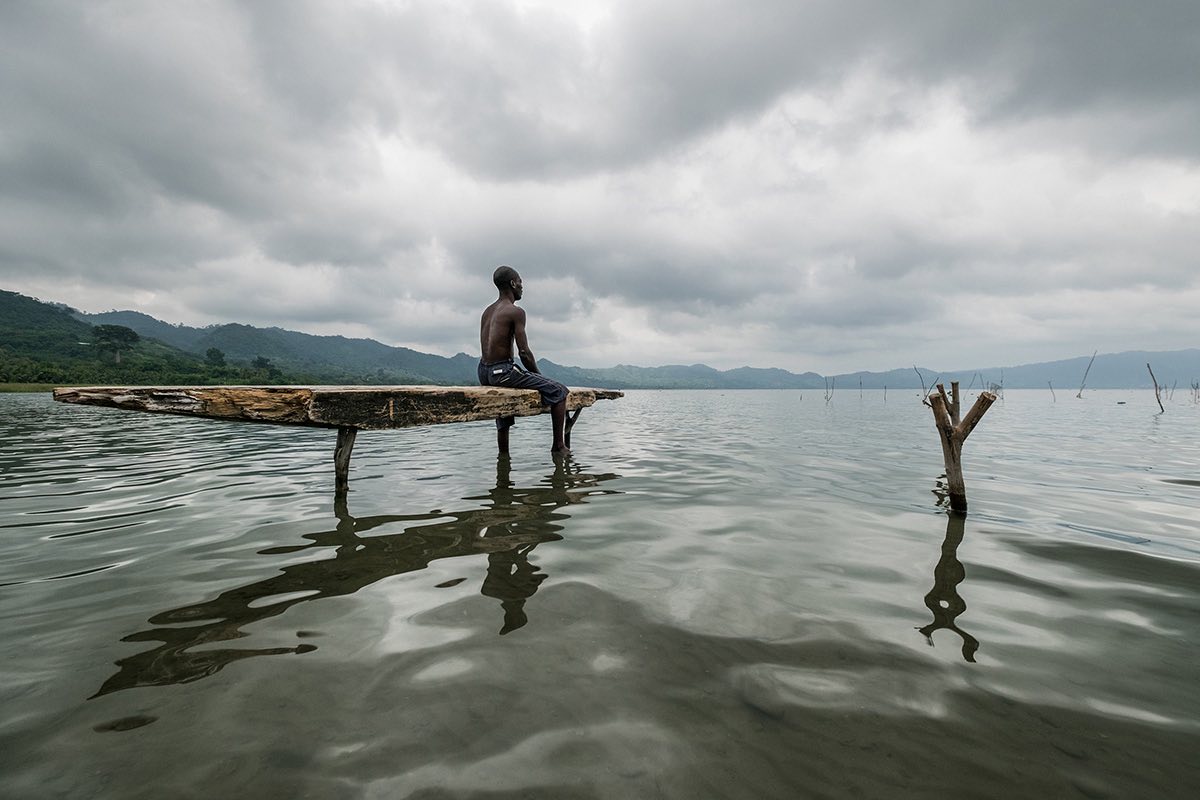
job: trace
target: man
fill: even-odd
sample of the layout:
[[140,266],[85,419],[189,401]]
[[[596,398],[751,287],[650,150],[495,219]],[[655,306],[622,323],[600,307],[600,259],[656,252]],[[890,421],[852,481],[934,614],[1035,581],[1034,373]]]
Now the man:
[[[493,280],[499,292],[498,299],[484,310],[481,319],[481,359],[478,369],[478,378],[481,385],[534,389],[540,392],[543,405],[550,406],[553,431],[552,454],[569,454],[564,438],[568,388],[541,375],[527,341],[525,328],[526,312],[515,304],[523,296],[523,284],[519,275],[512,267],[502,266],[495,270]],[[508,450],[508,431],[515,421],[515,417],[504,417],[497,420],[499,450],[505,454]],[[514,341],[524,371],[516,365],[513,355]]]

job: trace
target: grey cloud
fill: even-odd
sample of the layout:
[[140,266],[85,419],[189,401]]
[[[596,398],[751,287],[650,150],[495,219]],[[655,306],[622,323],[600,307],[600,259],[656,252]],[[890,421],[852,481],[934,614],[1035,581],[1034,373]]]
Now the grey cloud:
[[[1086,114],[1101,114],[1104,125],[1081,125],[1079,146],[1122,147],[1193,155],[1200,91],[1191,77],[1200,73],[1200,49],[1193,46],[1198,13],[1193,3],[1165,3],[1144,7],[1067,3],[983,4],[961,3],[685,3],[622,4],[599,43],[604,58],[591,60],[582,54],[585,43],[569,30],[556,30],[560,41],[534,25],[520,26],[502,12],[456,20],[484,45],[485,63],[432,61],[441,93],[423,98],[427,118],[437,122],[427,133],[469,169],[495,177],[548,176],[625,167],[662,154],[731,121],[757,114],[787,91],[829,92],[869,64],[895,79],[957,88],[979,123],[1014,124],[1047,118],[1065,123]],[[854,120],[858,133],[905,123],[912,118],[902,109],[883,105]],[[587,111],[575,126],[563,120]],[[535,59],[512,57],[513,52],[538,54]]]
[[[536,291],[536,279],[570,275],[588,296],[620,298],[635,304],[664,309],[694,308],[705,305],[720,307],[744,304],[770,288],[738,274],[738,263],[732,259],[722,259],[700,246],[689,247],[670,240],[657,240],[648,236],[623,238],[614,230],[612,238],[580,236],[581,230],[525,231],[514,229],[481,239],[472,238],[455,241],[456,247],[465,263],[479,265],[479,276],[489,275],[495,265],[506,263],[518,269],[526,279],[535,281],[530,290]],[[581,221],[578,228],[587,228],[588,222]]]
[[[417,0],[406,3],[93,4],[5,3],[0,10],[0,276],[18,281],[31,270],[67,282],[168,290],[213,318],[362,325],[399,340],[408,332],[434,344],[463,340],[431,319],[395,320],[395,301],[427,302],[455,326],[473,315],[495,265],[510,262],[530,278],[530,299],[549,326],[595,317],[606,304],[648,313],[662,342],[712,323],[818,334],[872,343],[882,330],[913,330],[938,314],[938,288],[1008,308],[1034,293],[1078,288],[1113,291],[1137,283],[1156,291],[1191,291],[1200,236],[1194,205],[1160,215],[1103,194],[1077,211],[1098,219],[1012,214],[1014,229],[941,219],[871,195],[855,201],[852,165],[880,141],[922,132],[945,94],[960,105],[972,134],[995,137],[997,161],[1035,151],[1105,171],[1112,165],[1163,160],[1194,171],[1200,122],[1199,6],[1178,1],[1135,6],[1081,3],[624,2],[588,31],[560,11],[521,11],[502,3],[449,4]],[[1054,197],[1091,194],[1104,176],[1065,171]],[[314,289],[303,284],[319,268],[337,275]],[[737,162],[743,148],[761,148],[761,161]],[[994,206],[1019,207],[1036,186]],[[383,152],[404,152],[408,164],[386,164]]]

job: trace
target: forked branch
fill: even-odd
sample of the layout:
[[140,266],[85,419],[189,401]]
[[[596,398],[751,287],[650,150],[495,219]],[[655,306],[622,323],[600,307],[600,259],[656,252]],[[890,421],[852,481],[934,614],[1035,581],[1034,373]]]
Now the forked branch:
[[[943,385],[938,384],[938,393],[930,395],[930,403],[941,442],[945,464],[948,494],[951,508],[956,511],[966,511],[967,505],[964,479],[962,474],[961,455],[962,445],[997,398],[991,391],[983,391],[961,421],[956,420],[957,414],[952,415],[952,409],[956,409],[957,403],[948,399]],[[957,384],[952,382],[952,389],[957,402]]]

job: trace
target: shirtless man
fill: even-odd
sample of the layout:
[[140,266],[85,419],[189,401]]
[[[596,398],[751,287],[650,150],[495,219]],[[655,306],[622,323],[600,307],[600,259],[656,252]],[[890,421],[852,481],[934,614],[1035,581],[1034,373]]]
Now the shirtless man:
[[[526,312],[514,304],[523,296],[523,284],[519,275],[512,267],[502,266],[495,270],[493,280],[499,292],[499,298],[484,310],[481,319],[481,359],[478,369],[479,385],[536,389],[540,392],[543,405],[550,406],[553,431],[552,454],[569,454],[564,438],[568,388],[541,375],[527,341],[525,328]],[[508,430],[516,422],[512,416],[497,419],[499,452],[508,453]],[[513,342],[524,369],[520,369],[514,361]]]

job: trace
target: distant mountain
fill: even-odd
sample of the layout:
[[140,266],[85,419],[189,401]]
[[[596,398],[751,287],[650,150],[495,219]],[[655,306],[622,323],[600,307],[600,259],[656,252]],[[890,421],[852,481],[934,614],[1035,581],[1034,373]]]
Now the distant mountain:
[[[1001,384],[1006,388],[1048,388],[1049,383],[1055,390],[1078,392],[1091,355],[1056,361],[1012,366],[936,372],[925,367],[920,368],[921,379],[914,368],[894,370],[880,373],[862,372],[835,375],[836,385],[846,389],[857,388],[861,379],[863,388],[880,388],[911,389],[920,387],[922,377],[927,388],[936,380],[948,383],[957,379],[963,387]],[[1152,384],[1146,365],[1150,363],[1160,384],[1171,385],[1176,382],[1183,387],[1200,378],[1200,348],[1172,351],[1132,351],[1113,354],[1098,354],[1087,375],[1087,388],[1151,388]]]
[[[0,350],[34,357],[41,351],[71,352],[75,358],[89,357],[90,324],[113,324],[126,326],[191,360],[201,360],[210,347],[220,350],[231,365],[241,364],[243,370],[258,357],[270,360],[275,376],[332,383],[417,384],[474,384],[477,357],[462,352],[450,358],[387,345],[374,340],[315,335],[278,328],[264,328],[234,323],[198,328],[171,324],[139,312],[119,310],[90,315],[59,305],[45,303],[10,292],[0,292]],[[593,369],[562,365],[543,359],[538,362],[546,374],[570,385],[658,389],[824,389],[825,377],[814,372],[794,373],[781,369],[744,367],[722,371],[702,364],[643,367],[628,365]],[[996,383],[1008,388],[1046,388],[1049,381],[1057,391],[1077,391],[1090,355],[1070,359],[1016,366],[946,371],[911,367],[882,372],[854,372],[830,377],[839,391],[864,388],[915,389],[938,380],[959,380],[964,387]],[[1089,388],[1134,388],[1151,386],[1145,363],[1151,362],[1160,383],[1185,385],[1200,378],[1200,349],[1159,352],[1131,352],[1097,355],[1086,382]]]
[[275,328],[262,328],[234,323],[198,328],[170,324],[139,312],[111,311],[98,314],[75,313],[78,318],[96,324],[119,324],[129,327],[145,337],[157,339],[194,354],[203,355],[210,348],[221,350],[227,360],[248,362],[260,357],[267,358],[279,368],[307,371],[335,378],[358,375],[358,379],[381,383],[415,384],[424,383],[452,385],[476,382],[475,365],[478,359],[462,354],[449,359],[400,347],[391,347],[370,339],[350,339],[340,336],[321,336]]
[[92,325],[108,324],[119,325],[131,328],[142,336],[156,339],[181,350],[194,350],[193,344],[205,335],[205,329],[190,327],[182,325],[172,325],[140,312],[132,311],[111,311],[95,314],[86,314],[73,309],[72,313],[75,318]]
[[259,356],[267,357],[280,366],[316,370],[338,369],[371,377],[382,383],[424,383],[456,385],[475,383],[477,358],[462,354],[447,358],[400,347],[392,347],[370,339],[352,339],[340,336],[319,336],[276,328],[260,328],[239,324],[228,324],[207,329],[191,348],[194,352],[203,352],[212,347],[222,350],[228,357],[236,359],[252,359]]
[[92,326],[73,317],[68,308],[49,304],[14,292],[0,290],[0,346],[10,355],[30,358],[48,355],[64,358],[81,358],[90,356]]
[[265,373],[205,364],[201,359],[153,339],[144,339],[131,345],[118,363],[113,353],[97,342],[92,325],[76,318],[74,310],[64,306],[45,303],[16,293],[0,290],[0,383],[50,383],[82,385],[108,383],[126,384],[179,383],[234,383],[269,376]]
[[793,389],[817,388],[824,385],[824,377],[812,372],[797,374],[780,369],[762,369],[747,367],[721,371],[702,364],[647,367],[620,365],[610,368],[588,369],[576,367],[567,367],[542,359],[538,363],[546,374],[569,385],[586,385],[616,388],[671,389]]

